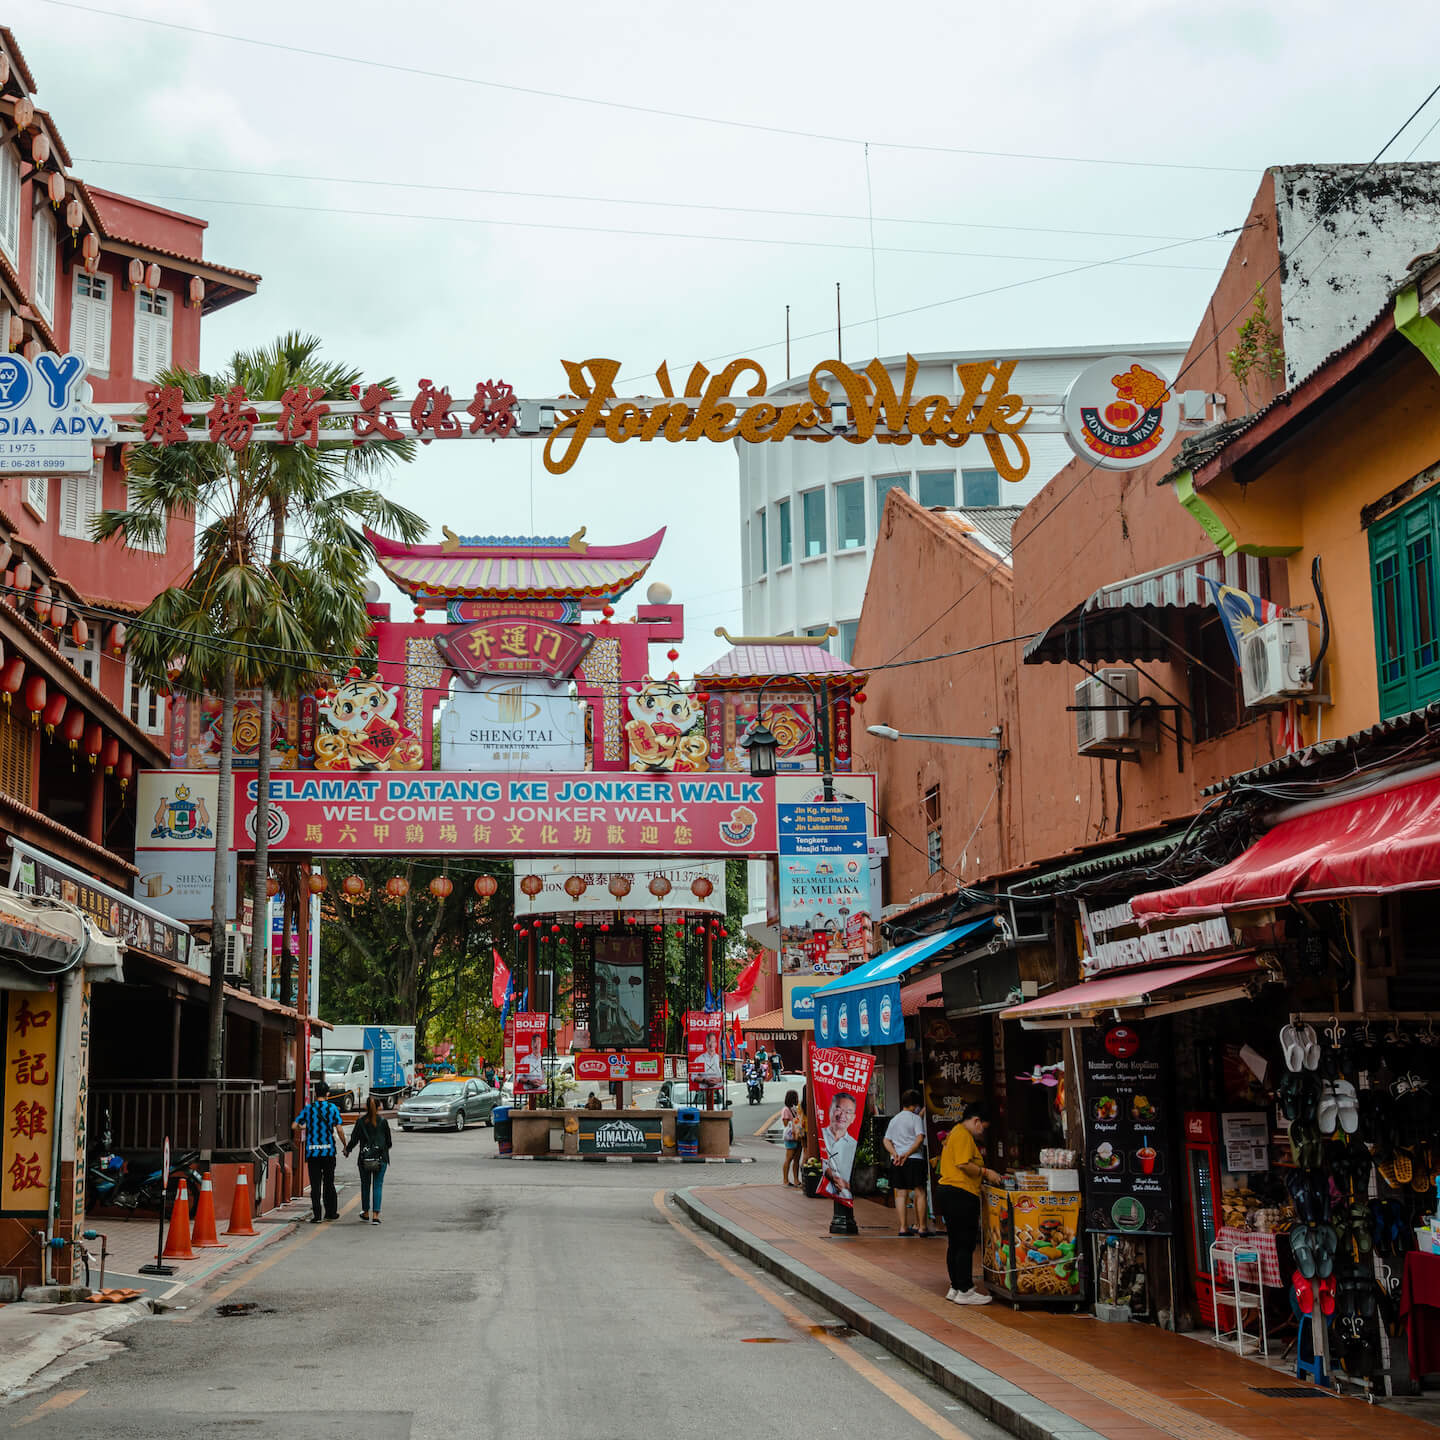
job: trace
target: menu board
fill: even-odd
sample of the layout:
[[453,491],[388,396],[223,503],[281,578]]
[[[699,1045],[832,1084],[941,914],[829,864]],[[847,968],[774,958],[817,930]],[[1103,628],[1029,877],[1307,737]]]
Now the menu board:
[[1268,1114],[1263,1111],[1222,1113],[1221,1121],[1225,1171],[1232,1174],[1248,1174],[1269,1170],[1269,1137]]
[[1087,1225],[1095,1232],[1168,1235],[1173,1227],[1173,1157],[1169,1141],[1168,1092],[1162,1078],[1164,1028],[1150,1023],[1112,1025],[1086,1034],[1083,1047],[1083,1098],[1086,1144],[1083,1162]]

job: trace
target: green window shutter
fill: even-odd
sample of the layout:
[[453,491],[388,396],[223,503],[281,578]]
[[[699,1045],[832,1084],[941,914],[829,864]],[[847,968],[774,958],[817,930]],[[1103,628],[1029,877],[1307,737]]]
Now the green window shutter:
[[1372,527],[1369,535],[1378,691],[1382,718],[1402,713],[1413,708],[1406,657],[1407,615],[1406,590],[1402,556],[1402,513]]

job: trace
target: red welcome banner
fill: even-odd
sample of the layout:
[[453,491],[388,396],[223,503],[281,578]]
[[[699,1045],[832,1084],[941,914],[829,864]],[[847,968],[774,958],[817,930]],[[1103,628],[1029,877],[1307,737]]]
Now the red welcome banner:
[[822,1172],[817,1194],[830,1196],[853,1209],[851,1182],[854,1159],[864,1115],[865,1101],[874,1068],[874,1054],[837,1048],[818,1048],[811,1051],[811,1087],[814,1098]]
[[[326,774],[296,771],[271,778],[270,846],[273,851],[318,854],[368,854],[400,848],[436,853],[565,854],[759,855],[778,850],[774,782],[736,776],[564,773],[527,777],[460,772]],[[249,773],[236,776],[235,845],[247,849],[252,844],[258,780]]]
[[724,1018],[721,1012],[692,1011],[685,1012],[684,1021],[689,1082],[692,1089],[721,1089],[724,1084],[722,1025]]
[[514,1034],[514,1077],[513,1090],[516,1095],[540,1093],[546,1089],[546,1078],[543,1065],[543,1053],[545,1046],[548,1017],[545,1013],[521,1012],[513,1016]]

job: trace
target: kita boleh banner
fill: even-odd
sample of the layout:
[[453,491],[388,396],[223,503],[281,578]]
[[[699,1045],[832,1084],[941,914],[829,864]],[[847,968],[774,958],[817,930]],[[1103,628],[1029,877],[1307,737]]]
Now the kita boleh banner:
[[540,1093],[546,1089],[546,1078],[543,1066],[543,1052],[545,1047],[548,1017],[545,1013],[521,1012],[514,1015],[514,1069],[513,1090],[516,1095]]
[[725,1083],[722,1054],[722,1031],[724,1015],[720,1012],[693,1011],[685,1012],[684,1025],[686,1039],[688,1074],[691,1087],[695,1089],[721,1089]]
[[[270,784],[269,846],[275,851],[319,854],[370,853],[399,849],[422,849],[428,853],[469,853],[478,848],[501,854],[630,854],[656,851],[669,855],[745,855],[775,853],[777,842],[774,781],[756,779],[578,773],[531,777],[443,772],[333,776],[302,772],[273,777]],[[253,775],[236,776],[235,840],[246,849],[253,845],[258,781]]]
[[816,1194],[831,1197],[853,1208],[851,1181],[855,1153],[863,1120],[865,1101],[874,1068],[874,1055],[840,1048],[815,1048],[811,1055],[811,1071],[822,1173]]

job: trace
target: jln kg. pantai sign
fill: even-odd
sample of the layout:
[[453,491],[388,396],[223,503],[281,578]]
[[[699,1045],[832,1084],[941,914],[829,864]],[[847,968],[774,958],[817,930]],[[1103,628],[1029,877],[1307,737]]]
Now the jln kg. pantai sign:
[[[518,854],[629,854],[656,851],[671,855],[743,855],[773,853],[777,846],[774,782],[736,777],[633,774],[556,773],[530,777],[438,772],[336,776],[293,771],[270,780],[270,844],[271,850],[333,854],[420,848],[430,853],[487,851]],[[253,774],[236,776],[236,838],[243,846],[253,841],[258,783]]]

